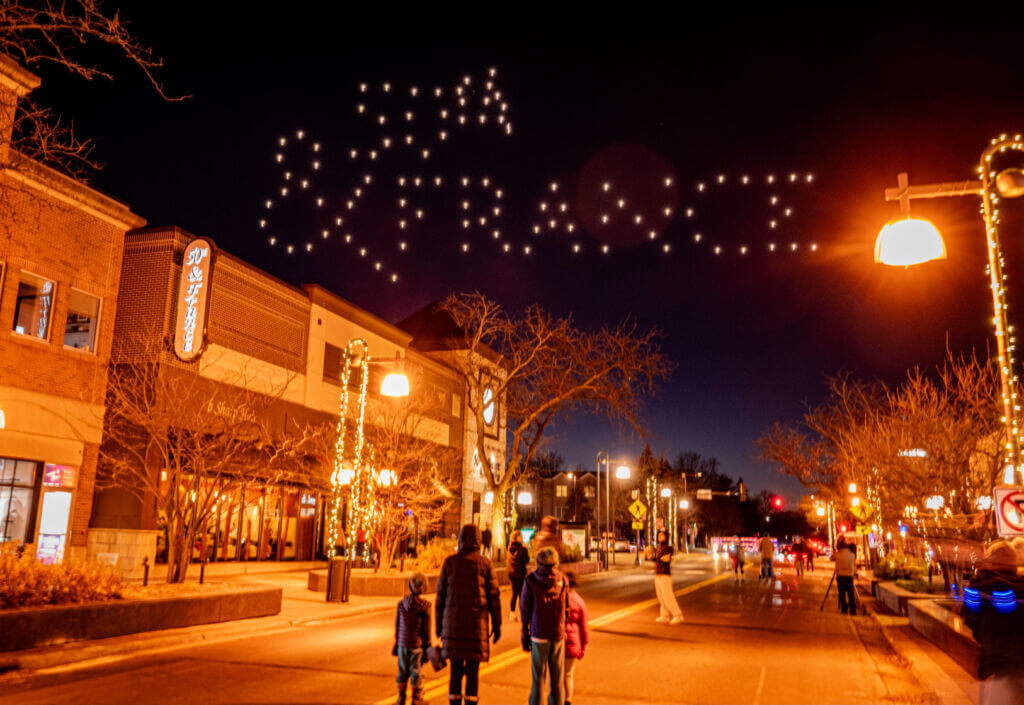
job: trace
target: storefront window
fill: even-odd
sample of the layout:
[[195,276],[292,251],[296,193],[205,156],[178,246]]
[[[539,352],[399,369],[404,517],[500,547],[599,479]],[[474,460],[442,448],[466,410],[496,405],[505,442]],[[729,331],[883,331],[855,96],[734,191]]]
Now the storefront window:
[[30,461],[0,458],[0,543],[12,542],[27,543],[32,542],[34,529],[35,481],[38,464]]
[[244,491],[244,506],[242,532],[242,552],[241,559],[246,560],[255,560],[259,557],[258,550],[260,533],[262,526],[262,513],[263,505],[262,486],[246,485]]
[[239,546],[239,530],[241,523],[241,511],[242,491],[241,486],[234,486],[224,493],[218,504],[218,527],[215,559],[221,561],[236,560],[240,557]]
[[72,288],[69,298],[69,306],[67,315],[64,339],[64,346],[94,352],[100,308],[100,298]]
[[17,333],[42,339],[47,339],[49,331],[55,291],[55,282],[25,272],[21,272],[15,307],[13,330]]
[[342,349],[329,343],[325,343],[324,355],[323,380],[340,386],[341,381],[343,353]]

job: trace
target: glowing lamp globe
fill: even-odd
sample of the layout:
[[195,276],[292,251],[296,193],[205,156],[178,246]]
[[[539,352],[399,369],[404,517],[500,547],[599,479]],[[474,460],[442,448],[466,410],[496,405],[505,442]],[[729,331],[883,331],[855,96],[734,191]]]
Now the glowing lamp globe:
[[631,475],[631,471],[628,466],[622,465],[624,466],[619,466],[616,470],[616,478],[624,480],[629,479]]
[[826,512],[825,508],[823,507],[818,507],[816,510],[816,514],[821,517],[825,516]]
[[679,505],[680,508],[685,510],[689,508],[689,503],[687,500],[683,499],[684,500],[680,500]]
[[342,486],[347,486],[351,485],[354,479],[354,473],[353,469],[344,466],[338,473],[338,483]]
[[938,259],[945,259],[947,255],[943,239],[933,224],[926,220],[906,218],[890,222],[882,228],[876,240],[874,262],[887,265],[907,267]]
[[996,189],[1002,198],[1015,198],[1024,196],[1024,169],[1018,168],[1010,168],[1004,170],[998,174],[995,180]]
[[396,372],[387,374],[384,378],[382,382],[380,391],[381,395],[391,397],[406,397],[410,395],[409,381],[405,374]]
[[661,496],[666,498],[671,496],[671,489],[666,487],[661,490]]

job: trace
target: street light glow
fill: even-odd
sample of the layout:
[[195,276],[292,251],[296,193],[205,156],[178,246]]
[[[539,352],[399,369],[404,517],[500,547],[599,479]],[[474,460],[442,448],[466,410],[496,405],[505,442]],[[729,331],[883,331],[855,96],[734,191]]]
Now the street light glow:
[[947,254],[943,239],[934,225],[927,220],[906,218],[889,222],[882,228],[876,240],[874,261],[885,265],[907,267],[938,259],[946,259]]
[[679,503],[679,507],[684,510],[688,509],[689,505],[689,501],[685,499],[681,499]]
[[670,497],[671,495],[671,489],[666,487],[661,490],[661,496],[665,498]]
[[409,396],[410,392],[408,377],[403,373],[397,372],[393,372],[386,375],[382,382],[380,390],[381,395],[396,398]]
[[623,480],[629,479],[631,475],[631,469],[627,466],[623,465],[616,468],[616,478]]
[[857,487],[856,483],[852,482],[851,482],[848,487],[848,492],[852,494],[853,494],[857,492]]
[[818,507],[817,506],[816,511],[817,516],[821,517],[825,516],[826,512],[825,508],[823,507]]

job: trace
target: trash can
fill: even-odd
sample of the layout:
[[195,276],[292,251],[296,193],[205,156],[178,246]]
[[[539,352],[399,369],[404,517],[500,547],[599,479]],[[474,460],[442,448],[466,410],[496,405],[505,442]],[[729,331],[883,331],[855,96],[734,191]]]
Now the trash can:
[[341,602],[346,601],[345,589],[345,579],[346,559],[342,557],[332,557],[329,562],[327,573],[326,601],[331,602]]

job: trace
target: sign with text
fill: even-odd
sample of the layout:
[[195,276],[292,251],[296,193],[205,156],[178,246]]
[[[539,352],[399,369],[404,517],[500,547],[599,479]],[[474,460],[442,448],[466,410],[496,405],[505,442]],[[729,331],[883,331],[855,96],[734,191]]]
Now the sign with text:
[[696,500],[712,500],[712,489],[696,489]]
[[210,288],[210,279],[214,249],[210,242],[201,237],[189,242],[184,251],[177,295],[177,314],[174,335],[174,347],[176,356],[183,361],[191,361],[197,359],[201,354],[205,345],[206,325]]
[[1024,536],[1024,489],[1011,486],[999,486],[994,489],[994,506],[999,536],[1004,538]]

